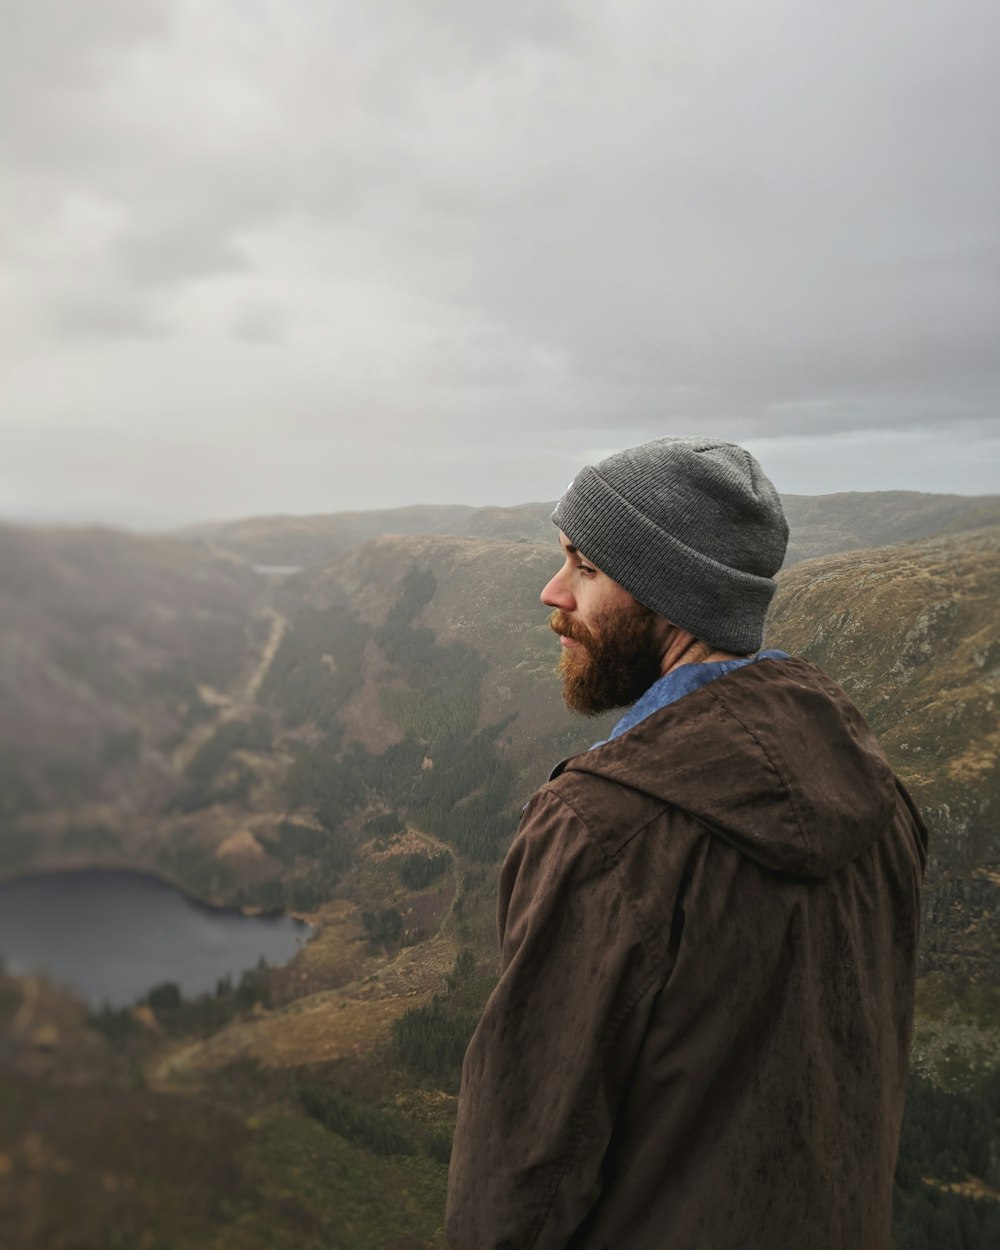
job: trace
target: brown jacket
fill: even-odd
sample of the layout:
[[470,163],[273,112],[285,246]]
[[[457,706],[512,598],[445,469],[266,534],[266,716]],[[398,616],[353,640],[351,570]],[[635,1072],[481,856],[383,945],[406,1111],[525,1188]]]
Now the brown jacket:
[[498,914],[502,975],[466,1055],[450,1180],[447,1228],[453,1250],[776,1250],[807,1245],[816,1250],[885,1250],[890,1244],[891,1191],[907,1072],[926,831],[861,716],[837,685],[806,660],[765,660],[736,670],[655,713],[618,739],[567,761],[529,803],[501,873]]

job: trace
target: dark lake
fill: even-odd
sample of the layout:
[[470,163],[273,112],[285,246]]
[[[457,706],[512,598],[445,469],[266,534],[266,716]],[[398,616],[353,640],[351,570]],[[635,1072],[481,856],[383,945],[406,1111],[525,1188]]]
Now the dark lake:
[[0,957],[9,971],[19,974],[42,970],[52,981],[69,987],[96,1008],[105,1002],[116,1007],[133,1004],[153,986],[168,981],[176,982],[185,998],[215,990],[218,981],[227,975],[238,981],[242,972],[257,965],[262,955],[272,966],[286,963],[310,935],[309,927],[286,916],[249,917],[198,903],[165,882],[138,872],[115,870],[85,870],[34,874],[0,883]]

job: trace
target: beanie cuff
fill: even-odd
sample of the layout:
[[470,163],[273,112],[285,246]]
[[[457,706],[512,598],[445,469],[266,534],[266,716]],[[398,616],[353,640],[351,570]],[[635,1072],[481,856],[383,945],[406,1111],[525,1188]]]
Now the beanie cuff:
[[691,548],[653,522],[613,488],[592,465],[582,469],[555,508],[551,518],[576,548],[643,605],[717,648],[738,654],[750,654],[762,646],[765,616],[776,589],[775,580],[729,567]]

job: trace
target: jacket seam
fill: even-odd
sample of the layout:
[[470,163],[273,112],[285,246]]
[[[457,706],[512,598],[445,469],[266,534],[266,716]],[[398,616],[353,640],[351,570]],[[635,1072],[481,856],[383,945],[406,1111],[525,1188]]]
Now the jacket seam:
[[788,799],[789,806],[794,814],[796,834],[804,850],[808,850],[808,843],[799,802],[783,772],[772,755],[749,726],[715,690],[710,687],[704,687],[724,713],[732,718],[743,730],[756,746],[779,781]]
[[586,831],[589,841],[612,867],[616,885],[626,902],[636,930],[644,948],[655,969],[659,962],[668,958],[669,952],[666,946],[661,946],[648,936],[640,920],[633,898],[620,879],[619,870],[625,847],[645,830],[667,810],[668,804],[662,804],[659,810],[631,833],[621,847],[612,855],[601,844],[588,820],[571,800],[546,786],[544,789],[551,793],[554,799],[572,811]]

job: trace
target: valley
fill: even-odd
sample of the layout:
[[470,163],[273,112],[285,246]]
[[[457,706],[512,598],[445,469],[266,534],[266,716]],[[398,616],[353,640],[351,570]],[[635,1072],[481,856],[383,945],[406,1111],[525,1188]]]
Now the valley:
[[[586,722],[570,716],[559,698],[555,644],[537,594],[560,560],[546,504],[512,509],[420,509],[324,518],[267,518],[152,540],[100,531],[0,530],[0,872],[97,864],[148,869],[203,900],[251,911],[285,910],[309,920],[317,935],[286,967],[264,968],[191,1003],[162,988],[133,1010],[96,1013],[37,979],[0,974],[0,1241],[17,1246],[315,1246],[407,1250],[440,1246],[448,1149],[461,1053],[495,977],[495,876],[524,801],[556,761],[602,738],[615,717]],[[767,643],[816,660],[843,684],[868,717],[932,827],[915,1060],[919,1115],[960,1117],[1000,1070],[998,775],[1000,512],[996,499],[897,495],[788,499],[794,547],[769,619]],[[998,1153],[974,1156],[960,1144],[899,1190],[901,1229],[922,1228],[933,1218],[965,1222],[985,1239],[1000,1219]],[[253,572],[262,563],[304,566],[283,578]]]

